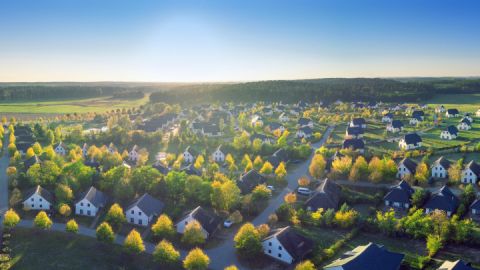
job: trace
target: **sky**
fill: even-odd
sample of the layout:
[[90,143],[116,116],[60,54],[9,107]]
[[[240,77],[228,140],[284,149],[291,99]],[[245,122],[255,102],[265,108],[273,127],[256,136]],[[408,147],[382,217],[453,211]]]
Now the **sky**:
[[480,76],[480,2],[469,0],[293,0],[289,1],[279,0],[150,0],[0,0],[0,81],[139,81],[172,82],[237,81],[339,77]]

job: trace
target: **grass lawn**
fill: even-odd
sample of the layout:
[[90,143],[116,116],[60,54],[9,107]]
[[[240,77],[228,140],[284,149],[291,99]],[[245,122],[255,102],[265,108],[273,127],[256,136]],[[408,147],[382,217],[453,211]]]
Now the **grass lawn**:
[[122,99],[114,99],[110,97],[105,97],[85,99],[67,100],[36,101],[21,101],[0,103],[0,113],[11,113],[15,114],[19,113],[40,114],[55,114],[78,113],[96,112],[101,113],[115,109],[119,109],[137,107],[146,104],[150,98],[146,94],[144,98],[132,100]]
[[13,233],[11,242],[12,254],[12,269],[93,269],[97,270],[104,269],[160,269],[153,261],[151,256],[147,254],[143,254],[136,256],[125,254],[120,246],[103,244],[92,238],[59,232],[43,231],[17,228]]

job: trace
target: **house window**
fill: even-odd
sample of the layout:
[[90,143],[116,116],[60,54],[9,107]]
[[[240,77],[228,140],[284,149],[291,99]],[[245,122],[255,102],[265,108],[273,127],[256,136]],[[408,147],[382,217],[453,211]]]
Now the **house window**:
[[43,201],[41,197],[39,200],[41,203]]
[[141,216],[141,212],[139,210],[138,215]]
[[31,204],[32,209],[34,206],[34,204]]
[[278,253],[278,257],[281,258],[282,256],[282,254],[280,253]]
[[272,243],[271,242],[267,243],[270,245],[268,246],[272,246]]
[[143,220],[139,219],[139,224],[142,225],[142,221]]
[[32,203],[34,200],[34,198],[31,198]]
[[89,209],[87,212],[88,217],[89,216],[91,216],[91,211]]
[[280,250],[282,250],[282,247],[280,246],[277,248]]
[[41,203],[40,206],[41,209],[43,207]]
[[83,206],[83,203],[80,203],[81,206]]
[[83,215],[83,209],[80,209],[80,214]]
[[269,248],[268,253],[271,254],[271,250]]
[[131,210],[131,214],[134,214],[134,210]]
[[134,219],[132,217],[130,220],[131,223],[134,223]]
[[87,207],[90,207],[90,204],[88,202]]

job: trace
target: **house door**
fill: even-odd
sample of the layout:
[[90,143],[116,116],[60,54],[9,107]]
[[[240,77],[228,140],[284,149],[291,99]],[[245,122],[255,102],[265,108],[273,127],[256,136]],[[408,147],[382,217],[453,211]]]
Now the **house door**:
[[90,216],[91,216],[91,211],[89,210],[87,210],[87,215]]

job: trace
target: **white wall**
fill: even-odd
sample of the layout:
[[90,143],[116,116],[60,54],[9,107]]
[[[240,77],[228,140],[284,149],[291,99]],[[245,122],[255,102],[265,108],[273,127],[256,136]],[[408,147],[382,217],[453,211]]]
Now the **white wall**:
[[262,243],[264,254],[271,257],[289,264],[293,263],[293,259],[291,255],[290,255],[276,238],[272,237],[267,240],[263,241]]
[[96,216],[97,212],[98,212],[98,208],[97,208],[86,199],[83,199],[75,205],[75,214],[77,215],[92,216]]
[[29,210],[49,210],[51,205],[50,203],[43,198],[38,194],[33,194],[30,198],[26,199],[23,203],[24,207],[24,209]]
[[148,226],[149,222],[151,221],[151,217],[149,217],[145,214],[136,206],[126,210],[126,216],[127,222],[131,223],[132,224],[144,226]]

